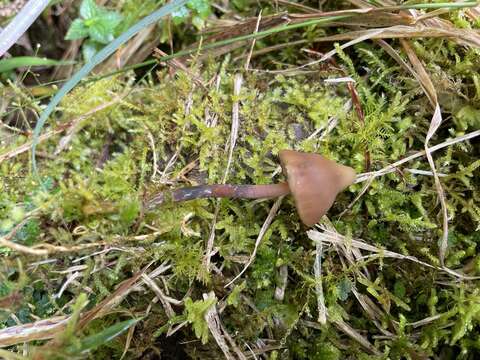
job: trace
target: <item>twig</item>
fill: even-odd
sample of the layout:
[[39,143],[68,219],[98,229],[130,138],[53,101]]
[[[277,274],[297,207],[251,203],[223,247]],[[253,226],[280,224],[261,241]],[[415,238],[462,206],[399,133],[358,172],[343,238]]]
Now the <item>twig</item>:
[[[334,319],[328,315],[328,318],[338,329],[346,334],[363,346],[363,347],[367,349],[372,353],[376,355],[381,355],[381,353],[365,338],[356,330],[349,325],[341,319]],[[305,320],[301,320],[301,324],[315,329],[322,330],[322,326],[315,322]]]
[[[66,123],[60,125],[57,129],[52,130],[38,137],[37,144],[45,141],[56,135],[57,135],[67,130],[70,133],[76,126],[81,121],[97,112],[102,110],[114,104],[123,98],[120,96],[109,102],[103,104],[91,110],[86,113],[79,116]],[[17,147],[6,152],[0,154],[0,163],[4,161],[12,158],[29,150],[33,144],[33,140],[25,143]],[[63,140],[67,143],[62,146],[62,139],[60,143],[57,148],[60,152],[65,146],[72,139],[70,138]],[[64,137],[64,138],[68,138],[68,134]]]
[[437,173],[434,161],[430,151],[429,142],[439,127],[442,122],[442,117],[435,87],[423,65],[408,41],[403,39],[399,39],[415,71],[414,75],[419,82],[434,108],[434,113],[426,137],[424,146],[427,159],[433,174],[436,188],[441,206],[443,222],[442,240],[440,245],[439,256],[442,267],[444,264],[444,259],[448,244],[448,213],[444,191]]
[[158,171],[157,154],[156,155],[155,141],[151,133],[147,128],[147,134],[151,147],[152,154],[153,160],[153,169],[152,174],[150,179],[151,179],[153,182]]
[[30,247],[15,243],[11,240],[16,234],[25,224],[29,219],[29,217],[26,217],[10,231],[7,235],[0,237],[0,246],[4,246],[16,251],[32,255],[45,255],[49,252],[45,250],[37,250]]
[[69,318],[65,316],[60,316],[47,319],[43,319],[35,322],[6,328],[0,330],[0,346],[9,346],[28,341],[48,339],[53,337],[58,333],[64,330]]
[[[206,87],[202,80],[198,75],[194,73],[178,59],[173,59],[166,61],[166,63],[169,67],[175,71],[176,71],[180,70],[184,72],[192,79],[195,84],[206,90]],[[160,59],[165,56],[169,55],[157,48],[155,49],[154,50],[156,59]]]
[[59,291],[54,297],[54,298],[59,299],[70,283],[72,283],[77,278],[82,276],[82,273],[78,272],[74,272],[74,273],[68,276],[67,279],[62,286]]
[[345,333],[364,347],[377,356],[382,355],[382,353],[375,348],[371,343],[356,330],[344,321],[340,319],[333,319],[329,317],[330,321],[332,321],[338,329]]
[[[392,172],[395,172],[399,166],[405,163],[415,159],[426,155],[425,149],[414,154],[389,165],[380,170],[366,173],[358,174],[356,178],[355,183],[367,182],[366,183],[361,190],[354,199],[345,209],[338,217],[342,217],[366,192],[376,177],[382,176]],[[450,139],[442,143],[436,145],[429,148],[430,152],[431,153],[448,146],[474,138],[480,135],[480,130],[472,132],[453,139]]]

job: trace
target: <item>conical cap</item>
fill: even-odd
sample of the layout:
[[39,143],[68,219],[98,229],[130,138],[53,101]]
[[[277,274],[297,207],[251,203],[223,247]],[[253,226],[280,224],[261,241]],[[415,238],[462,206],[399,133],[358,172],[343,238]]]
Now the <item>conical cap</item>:
[[287,178],[288,183],[295,202],[298,213],[303,223],[308,226],[312,226],[318,222],[323,215],[327,213],[335,200],[337,194],[353,183],[356,175],[354,169],[337,163],[322,156],[317,154],[299,152],[291,150],[282,150],[279,154],[283,170]]

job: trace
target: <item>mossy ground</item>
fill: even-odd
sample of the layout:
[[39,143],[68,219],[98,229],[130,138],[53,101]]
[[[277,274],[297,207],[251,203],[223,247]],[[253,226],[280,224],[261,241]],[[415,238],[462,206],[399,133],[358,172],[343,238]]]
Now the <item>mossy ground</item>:
[[[147,212],[143,208],[144,199],[162,190],[184,186],[226,182],[236,184],[266,184],[284,180],[278,169],[278,151],[286,148],[319,153],[363,173],[379,170],[400,159],[422,151],[434,110],[417,80],[375,42],[365,42],[342,51],[337,45],[336,61],[292,72],[243,71],[243,61],[226,56],[191,62],[188,73],[167,67],[141,77],[131,71],[81,85],[63,100],[45,133],[64,127],[68,129],[39,144],[39,170],[43,187],[31,172],[28,151],[0,162],[0,234],[17,244],[45,252],[35,255],[1,246],[0,299],[0,329],[72,314],[68,329],[51,340],[33,341],[34,347],[18,344],[7,349],[39,358],[86,357],[97,359],[124,358],[207,359],[224,357],[205,315],[216,308],[224,339],[229,335],[243,354],[272,359],[397,359],[452,358],[475,359],[479,353],[480,297],[478,280],[464,278],[480,276],[480,261],[477,248],[480,236],[479,140],[462,141],[432,153],[445,195],[449,218],[449,235],[445,266],[466,276],[458,277],[440,269],[439,251],[443,232],[441,206],[429,164],[423,155],[374,180],[359,198],[366,182],[355,183],[340,195],[322,225],[346,237],[341,246],[323,243],[321,257],[323,295],[329,318],[324,326],[318,322],[318,280],[313,269],[319,249],[300,222],[291,197],[285,197],[266,231],[261,230],[276,200],[257,201],[230,199],[170,203]],[[426,39],[410,41],[435,86],[444,120],[431,141],[432,145],[479,129],[479,49],[462,46],[446,39]],[[28,111],[40,111],[41,103],[20,86],[5,84],[1,90],[13,98],[6,113],[15,113],[16,127],[29,130]],[[270,61],[298,64],[305,62],[299,46],[251,59],[256,70],[275,68]],[[2,149],[0,156],[24,144],[28,137],[1,130]],[[477,25],[458,10],[443,17],[459,28],[470,29]],[[309,29],[291,33],[281,42],[304,36],[315,45],[314,38],[336,29]],[[248,270],[233,285],[225,287],[248,262],[260,232],[264,234]],[[232,118],[239,117],[231,166],[227,166],[232,143]],[[376,254],[351,244],[357,238],[381,250]],[[120,330],[119,323],[130,330],[108,342],[110,331]],[[350,76],[354,82],[331,83],[324,79]],[[207,267],[205,250],[213,237],[213,254]],[[273,45],[280,37],[259,40],[259,47]],[[84,315],[100,309],[104,311],[82,323]],[[132,328],[121,321],[140,319]],[[398,40],[391,40],[391,46],[400,49]],[[398,254],[397,258],[388,257],[387,250]],[[81,349],[92,349],[86,356]]]

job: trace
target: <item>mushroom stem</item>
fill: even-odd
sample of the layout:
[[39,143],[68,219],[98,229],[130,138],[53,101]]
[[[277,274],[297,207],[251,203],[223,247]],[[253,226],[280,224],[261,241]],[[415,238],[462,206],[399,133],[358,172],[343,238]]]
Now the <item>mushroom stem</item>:
[[237,185],[223,184],[203,185],[191,187],[180,188],[175,190],[162,192],[157,194],[147,201],[146,208],[151,209],[168,201],[178,202],[201,198],[245,198],[252,199],[277,197],[289,194],[290,190],[288,185],[285,181],[281,183],[262,185]]

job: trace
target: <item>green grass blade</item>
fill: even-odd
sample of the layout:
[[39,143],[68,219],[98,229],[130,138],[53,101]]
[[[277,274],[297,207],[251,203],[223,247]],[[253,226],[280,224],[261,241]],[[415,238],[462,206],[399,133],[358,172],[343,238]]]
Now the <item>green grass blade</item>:
[[22,67],[47,66],[57,66],[73,64],[73,61],[59,61],[51,59],[46,58],[23,56],[18,57],[14,57],[6,59],[0,59],[0,73],[6,72]]
[[116,51],[118,48],[143,29],[170,14],[178,8],[186,4],[189,0],[174,0],[149,15],[145,17],[127,30],[100,51],[87,63],[65,83],[52,99],[40,116],[34,130],[32,141],[32,150],[31,154],[32,168],[34,174],[39,180],[41,185],[43,185],[38,173],[35,155],[36,149],[39,139],[40,133],[45,123],[56,107],[67,93],[69,92],[100,63]]
[[77,346],[73,346],[68,349],[68,352],[72,354],[77,354],[93,350],[98,347],[110,341],[137,323],[141,319],[131,319],[113,325],[107,328],[96,334],[92,335],[80,340],[80,344]]

